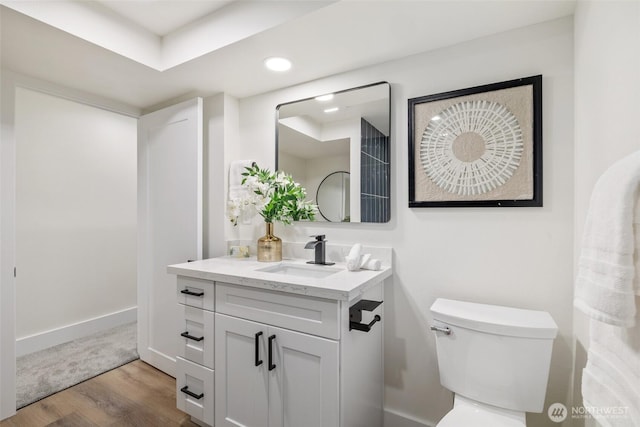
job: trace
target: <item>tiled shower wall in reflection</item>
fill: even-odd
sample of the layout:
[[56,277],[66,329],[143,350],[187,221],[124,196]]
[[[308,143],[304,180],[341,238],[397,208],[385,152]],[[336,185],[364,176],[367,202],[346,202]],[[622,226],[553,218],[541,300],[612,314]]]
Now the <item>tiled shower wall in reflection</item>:
[[389,177],[390,171],[390,163],[389,159],[390,153],[389,138],[364,119],[361,119],[361,222],[387,222],[390,217],[390,181]]

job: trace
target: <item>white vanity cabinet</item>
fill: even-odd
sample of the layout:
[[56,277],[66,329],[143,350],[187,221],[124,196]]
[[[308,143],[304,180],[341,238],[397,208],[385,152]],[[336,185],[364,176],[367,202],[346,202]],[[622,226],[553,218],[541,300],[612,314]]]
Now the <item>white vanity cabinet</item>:
[[[339,416],[339,303],[335,301],[225,284],[217,284],[215,346],[216,369],[219,378],[215,385],[216,405],[216,426],[276,427],[293,426],[335,427],[340,425]],[[311,331],[325,336],[312,335]]]
[[177,284],[178,300],[178,325],[179,331],[176,362],[176,395],[177,407],[201,422],[212,426],[214,422],[214,346],[215,342],[214,333],[214,284],[210,281],[178,276]]
[[216,313],[216,353],[218,380],[215,385],[216,403],[216,426],[250,427],[285,426],[303,426],[332,427],[339,426],[339,342]]
[[[391,271],[336,274],[335,280],[319,279],[296,283],[296,279],[276,277],[272,281],[251,270],[248,262],[242,263],[243,273],[228,268],[229,261],[203,260],[169,267],[169,271],[178,275],[177,293],[182,315],[179,321],[181,330],[176,384],[178,407],[192,416],[197,423],[220,427],[383,427],[383,283]],[[364,330],[350,329],[350,308],[358,304],[368,306],[352,318]],[[345,286],[346,279],[356,283],[352,288]]]

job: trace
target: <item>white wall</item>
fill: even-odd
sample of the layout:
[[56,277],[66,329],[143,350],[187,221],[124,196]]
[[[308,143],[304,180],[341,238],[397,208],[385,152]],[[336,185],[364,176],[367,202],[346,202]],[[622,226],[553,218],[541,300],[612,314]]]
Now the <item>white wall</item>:
[[25,89],[17,89],[15,138],[17,142],[16,191],[16,246],[18,277],[16,290],[16,331],[18,339],[116,312],[136,306],[136,119],[64,99]]
[[[439,385],[434,338],[428,329],[430,318],[428,308],[438,296],[549,311],[561,329],[554,346],[547,403],[568,402],[571,383],[572,349],[573,163],[573,30],[571,17],[560,20],[521,29],[339,75],[255,97],[240,100],[240,143],[234,155],[230,153],[225,159],[253,158],[266,168],[274,165],[274,111],[277,104],[383,80],[392,83],[392,220],[386,224],[334,224],[324,223],[277,227],[276,233],[290,241],[304,242],[307,235],[322,233],[334,243],[361,243],[376,246],[392,246],[395,254],[393,284],[386,292],[385,369],[386,409],[432,426],[451,408],[451,394]],[[407,208],[408,182],[407,99],[414,97],[543,73],[544,177],[544,208],[411,209]],[[240,230],[227,230],[227,239],[259,237],[262,228],[240,226]],[[530,426],[548,425],[546,414],[529,416]]]
[[278,160],[278,170],[283,171],[290,175],[307,191],[307,195],[312,198],[315,198],[315,189],[310,186],[307,179],[308,169],[309,165],[307,159],[302,158],[283,151],[280,154]]
[[233,114],[237,109],[237,102],[232,98],[224,94],[203,98],[204,129],[203,154],[204,159],[203,172],[203,204],[204,208],[203,217],[203,255],[205,259],[224,255],[226,250],[226,243],[224,237],[224,229],[222,225],[225,220],[225,212],[226,206],[224,202],[226,169],[224,156],[225,150],[225,140],[231,144],[237,133],[237,114]]
[[[316,200],[316,196],[319,186],[326,177],[333,172],[344,171],[349,171],[350,164],[348,155],[339,155],[337,156],[330,156],[320,157],[307,162],[306,185],[308,199]],[[340,203],[340,201],[336,201],[336,203]]]
[[[0,150],[0,232],[1,236],[0,241],[0,418],[5,418],[15,413],[15,361],[16,351],[15,292],[17,281],[14,277],[13,272],[16,261],[15,249],[16,219],[16,195],[15,191],[16,177],[15,100],[17,89],[25,88],[34,90],[120,114],[135,118],[140,115],[140,110],[120,102],[111,100],[82,91],[59,86],[45,81],[14,73],[5,69],[0,70],[2,94],[0,98],[0,121],[1,127]],[[93,324],[102,324],[98,321]]]
[[[579,255],[579,249],[590,196],[596,181],[609,166],[630,153],[640,149],[640,129],[637,124],[640,112],[640,2],[634,1],[608,2],[582,1],[577,3],[575,15],[575,211],[575,260]],[[580,405],[581,372],[586,363],[586,350],[588,346],[588,320],[581,312],[575,311],[576,354],[575,403]],[[636,305],[640,306],[640,298]]]

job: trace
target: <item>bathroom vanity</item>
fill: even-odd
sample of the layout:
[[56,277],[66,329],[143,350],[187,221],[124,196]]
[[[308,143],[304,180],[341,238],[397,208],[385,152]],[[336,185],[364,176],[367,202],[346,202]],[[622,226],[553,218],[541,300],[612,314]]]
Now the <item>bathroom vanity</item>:
[[277,263],[263,263],[251,258],[222,257],[169,266],[167,272],[177,275],[177,299],[180,309],[176,381],[178,408],[191,415],[194,421],[211,426],[256,426],[381,427],[383,406],[383,281],[392,274],[390,266],[378,271],[362,270],[351,272],[339,263],[334,266],[317,266],[308,264],[303,260],[287,260]]

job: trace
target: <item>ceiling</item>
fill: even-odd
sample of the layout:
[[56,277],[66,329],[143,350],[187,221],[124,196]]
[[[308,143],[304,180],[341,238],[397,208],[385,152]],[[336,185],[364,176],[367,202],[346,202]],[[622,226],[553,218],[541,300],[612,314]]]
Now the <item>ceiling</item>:
[[237,0],[195,1],[176,1],[150,0],[142,1],[131,0],[127,1],[97,0],[96,3],[111,10],[129,20],[134,24],[158,36],[165,36],[205,16],[209,15],[215,11]]
[[[518,0],[342,0],[338,1],[290,0],[256,0],[192,1],[177,0],[23,1],[0,0],[1,50],[2,67],[19,73],[104,97],[141,109],[148,109],[165,101],[188,95],[207,96],[223,92],[239,98],[246,97],[426,51],[432,50],[512,29],[571,15],[574,9],[574,0],[561,1],[547,0],[528,1]],[[292,60],[293,68],[287,73],[274,73],[264,69],[263,60],[270,56],[285,56]]]

